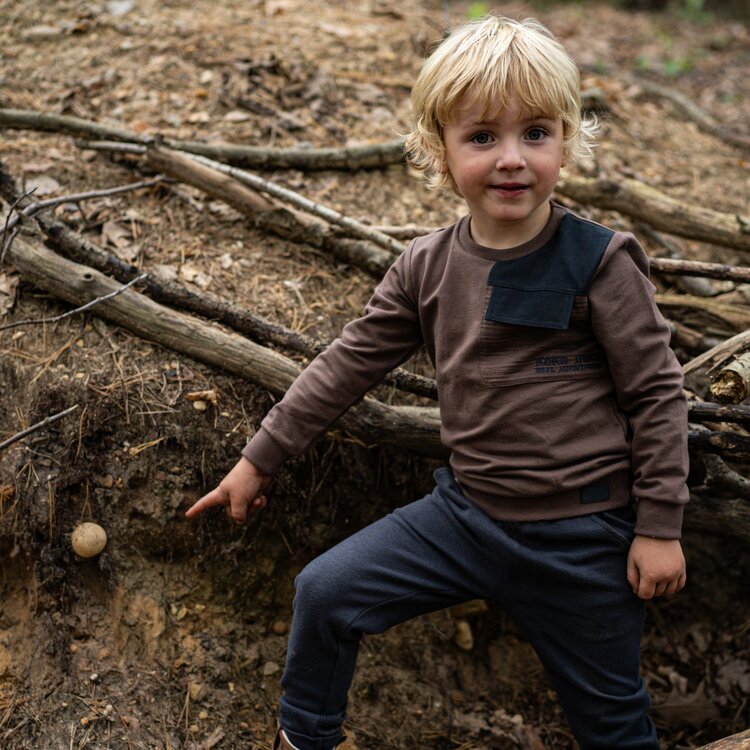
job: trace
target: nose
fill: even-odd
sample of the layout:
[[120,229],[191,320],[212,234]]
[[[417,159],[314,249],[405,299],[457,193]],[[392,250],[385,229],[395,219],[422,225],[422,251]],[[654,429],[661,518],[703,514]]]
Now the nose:
[[496,168],[500,171],[514,171],[524,168],[526,164],[522,151],[518,143],[514,140],[508,140],[499,142],[496,158]]

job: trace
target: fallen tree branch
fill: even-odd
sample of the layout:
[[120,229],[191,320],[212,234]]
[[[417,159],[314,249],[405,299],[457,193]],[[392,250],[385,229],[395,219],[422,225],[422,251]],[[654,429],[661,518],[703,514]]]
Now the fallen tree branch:
[[694,277],[702,277],[744,283],[750,283],[750,268],[746,267],[687,260],[649,257],[649,263],[652,270],[666,274],[676,274]]
[[[403,162],[403,140],[341,148],[270,148],[243,146],[228,144],[209,144],[165,138],[163,142],[168,147],[201,155],[241,167],[271,169],[293,168],[303,170],[341,169],[349,170],[382,168]],[[156,136],[142,135],[113,126],[103,125],[76,117],[26,110],[0,109],[0,128],[33,130],[58,133],[95,140],[124,141],[144,145],[153,144]]]
[[702,458],[706,471],[706,477],[703,484],[708,490],[717,490],[728,493],[735,497],[750,501],[750,481],[728,467],[720,457],[713,454],[705,454]]
[[678,112],[696,124],[700,130],[746,152],[750,152],[750,136],[744,136],[735,132],[734,127],[730,128],[716,120],[686,96],[673,88],[668,88],[647,80],[633,78],[633,82],[637,84],[646,95],[653,96],[667,100],[677,108]]
[[739,330],[750,328],[750,309],[744,306],[730,304],[691,295],[677,294],[656,294],[655,299],[660,309],[686,309],[697,310],[710,315],[724,322],[733,328]]
[[556,191],[578,202],[604,209],[617,211],[634,219],[645,221],[656,229],[680,236],[699,240],[744,251],[750,250],[750,218],[721,212],[701,206],[693,206],[679,201],[637,180],[621,177],[616,180],[568,176],[559,181]]
[[739,352],[750,347],[750,331],[746,330],[724,341],[695,358],[683,366],[683,373],[687,375],[696,371],[704,367],[708,367],[708,372],[710,372],[727,360]]
[[61,419],[74,411],[78,408],[78,403],[58,413],[50,416],[49,416],[37,423],[19,432],[0,443],[0,450],[4,449],[33,433]]
[[729,362],[713,373],[710,388],[711,393],[714,398],[722,403],[738,404],[745,400],[750,394],[750,352],[745,352]]
[[[156,278],[152,273],[144,280],[144,290],[152,299],[224,324],[263,343],[277,346],[300,353],[311,359],[324,350],[326,345],[307,336],[283,326],[208,292],[196,293],[173,281]],[[89,266],[124,283],[129,281],[140,272],[138,268],[105,251],[61,222],[36,211],[32,216],[50,241],[70,259]],[[437,400],[437,389],[434,379],[412,373],[402,368],[398,368],[386,376],[383,382],[404,391]],[[27,200],[26,196],[17,197],[17,189],[13,180],[0,161],[0,195],[20,205]],[[35,204],[29,202],[22,211],[25,215],[29,208]]]
[[220,163],[202,156],[194,155],[194,160],[216,170],[224,173],[249,186],[256,191],[267,193],[272,196],[289,203],[307,212],[320,217],[333,224],[343,227],[349,231],[351,236],[355,236],[372,242],[395,254],[399,254],[405,250],[404,245],[393,238],[323,205],[317,203],[293,191],[240,169]]
[[688,434],[688,443],[691,450],[722,455],[731,458],[745,461],[750,460],[750,436],[741,435],[736,433],[705,431],[697,432],[692,430]]
[[112,291],[105,295],[89,301],[81,306],[52,318],[48,318],[30,319],[18,321],[0,326],[0,331],[3,331],[26,325],[34,325],[55,323],[79,313],[90,309],[95,306],[120,294],[136,283],[146,278],[148,274],[144,273],[130,281],[118,289]]
[[328,225],[288,209],[280,207],[221,172],[196,162],[188,156],[173,150],[153,146],[145,152],[146,163],[153,169],[194,186],[213,197],[228,203],[253,221],[255,226],[289,240],[308,244],[327,251],[339,259],[363,269],[376,276],[381,276],[395,259],[395,255],[366,241],[345,239],[335,236]]
[[[288,358],[241,336],[166,307],[130,289],[115,296],[111,293],[120,290],[119,284],[95,270],[62,258],[38,243],[30,243],[20,235],[8,250],[10,261],[26,279],[64,300],[76,304],[85,304],[93,299],[107,297],[106,301],[97,306],[97,315],[145,338],[204,363],[249,380],[279,396],[283,394],[301,371],[301,367]],[[439,439],[440,424],[433,411],[418,419],[413,408],[392,407],[367,397],[361,403],[351,408],[340,420],[341,426],[367,444],[385,442],[426,456],[445,458],[447,454]]]
[[714,403],[710,402],[688,401],[688,420],[695,422],[715,422],[738,423],[750,427],[750,407],[744,406],[734,406]]

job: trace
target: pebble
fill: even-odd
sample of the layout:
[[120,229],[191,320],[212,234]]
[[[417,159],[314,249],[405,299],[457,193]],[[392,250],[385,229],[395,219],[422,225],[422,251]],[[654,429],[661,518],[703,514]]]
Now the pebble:
[[270,676],[280,671],[279,665],[272,661],[268,661],[263,665],[262,672],[263,676]]
[[288,627],[287,623],[283,620],[278,620],[272,623],[271,629],[274,634],[279,635],[284,635],[288,632]]
[[198,718],[203,721],[207,720],[209,716],[209,713],[205,710],[201,710],[198,715]]
[[474,646],[474,640],[470,625],[466,620],[458,620],[456,623],[456,631],[453,639],[455,644],[461,649],[465,651],[471,651]]
[[207,402],[202,400],[197,400],[192,402],[194,409],[200,412],[204,412],[207,410],[208,406]]
[[189,696],[191,700],[195,702],[200,701],[203,695],[203,685],[196,682],[194,682],[189,684]]

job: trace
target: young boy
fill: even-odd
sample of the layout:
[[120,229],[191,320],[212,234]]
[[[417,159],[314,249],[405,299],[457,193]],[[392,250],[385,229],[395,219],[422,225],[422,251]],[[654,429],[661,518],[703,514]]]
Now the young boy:
[[685,565],[679,541],[683,506],[687,500],[686,408],[679,365],[669,347],[669,331],[654,302],[646,257],[634,237],[579,218],[550,200],[561,166],[588,149],[594,125],[580,117],[579,71],[564,50],[538,22],[489,17],[456,30],[426,62],[413,91],[416,125],[406,142],[411,163],[434,185],[451,185],[468,203],[469,215],[446,229],[414,241],[388,271],[360,319],[348,324],[339,338],[303,372],[283,400],[272,409],[228,476],[187,512],[191,518],[211,506],[223,506],[234,521],[245,522],[247,511],[265,507],[265,487],[284,460],[302,452],[369,388],[424,344],[436,369],[444,442],[451,450],[450,467],[437,470],[434,492],[374,523],[313,561],[298,577],[275,749],[329,750],[338,744],[360,638],[409,618],[472,598],[488,599],[507,609],[539,654],[582,750],[658,749],[638,666],[644,599],[678,591],[685,585]]

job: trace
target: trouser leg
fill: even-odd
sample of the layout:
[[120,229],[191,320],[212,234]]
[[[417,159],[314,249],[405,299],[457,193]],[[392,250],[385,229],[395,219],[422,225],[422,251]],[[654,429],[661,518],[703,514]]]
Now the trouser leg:
[[438,486],[432,494],[398,510],[352,536],[310,563],[298,577],[286,667],[282,680],[281,723],[293,744],[302,750],[330,750],[339,739],[361,635],[377,633],[414,616],[485,594],[479,589],[486,576],[486,554],[492,540],[471,519],[483,516],[464,500],[462,505],[451,502],[440,485],[453,481],[447,469],[436,472]]
[[627,551],[632,540],[633,520],[626,515],[633,511],[625,509],[558,521],[505,525],[519,543],[509,572],[514,585],[507,604],[514,618],[539,655],[557,692],[562,707],[582,750],[658,750],[655,728],[648,715],[649,699],[640,676],[640,644],[644,615],[643,602],[634,595],[626,579]]

